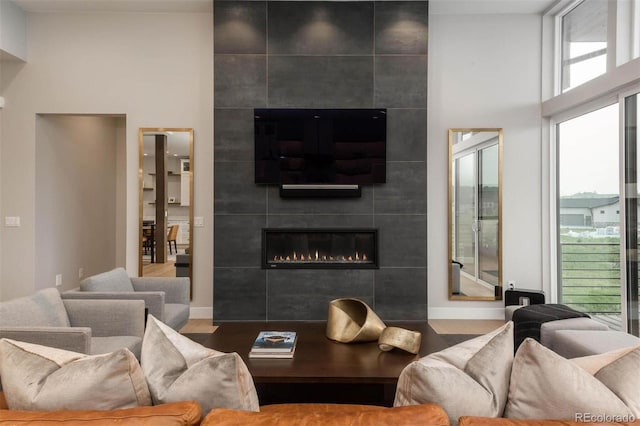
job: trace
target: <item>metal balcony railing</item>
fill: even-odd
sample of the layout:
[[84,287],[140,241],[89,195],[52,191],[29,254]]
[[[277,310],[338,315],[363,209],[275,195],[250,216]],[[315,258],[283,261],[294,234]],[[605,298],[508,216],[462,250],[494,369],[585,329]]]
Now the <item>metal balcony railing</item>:
[[590,314],[593,318],[602,322],[614,329],[621,329],[620,258],[620,247],[618,242],[561,242],[560,247],[561,290],[560,297],[561,303],[580,311]]

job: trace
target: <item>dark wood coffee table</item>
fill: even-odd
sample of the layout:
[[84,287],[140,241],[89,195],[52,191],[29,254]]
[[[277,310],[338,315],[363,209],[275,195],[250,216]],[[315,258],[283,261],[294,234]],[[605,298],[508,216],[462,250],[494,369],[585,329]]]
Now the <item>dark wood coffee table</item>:
[[[388,352],[380,351],[376,342],[345,344],[329,340],[325,335],[326,322],[239,322],[235,323],[222,323],[214,334],[186,334],[189,338],[207,347],[226,352],[237,352],[247,364],[258,390],[261,404],[288,402],[322,402],[367,403],[391,406],[398,378],[405,366],[423,356],[444,349],[449,345],[425,322],[388,322],[388,326],[397,326],[422,332],[422,342],[419,354],[415,355],[399,350]],[[298,341],[294,359],[249,359],[248,354],[254,340],[260,330],[293,331],[298,332]]]

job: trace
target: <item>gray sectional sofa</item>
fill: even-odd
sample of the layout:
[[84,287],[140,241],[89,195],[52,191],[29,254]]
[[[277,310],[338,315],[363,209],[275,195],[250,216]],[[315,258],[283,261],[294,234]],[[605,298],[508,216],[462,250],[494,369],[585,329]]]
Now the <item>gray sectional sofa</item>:
[[107,299],[144,300],[145,306],[150,314],[175,330],[179,330],[188,322],[190,310],[190,279],[186,277],[130,277],[123,268],[115,268],[115,269],[86,278],[80,284],[79,288],[72,291],[65,292],[61,295],[65,300],[72,299]]
[[6,338],[88,354],[108,353],[123,348],[128,348],[139,358],[144,330],[144,302],[139,300],[63,300],[58,290],[54,288],[47,288],[32,295],[15,299],[0,303],[0,338]]
[[596,330],[590,329],[586,330],[566,329],[561,330],[557,330],[547,344],[550,349],[566,358],[574,358],[599,354],[611,351],[640,345],[640,338],[621,331],[607,330]]
[[[640,338],[624,332],[612,330],[606,325],[590,318],[580,317],[543,322],[540,327],[540,343],[565,358],[574,358],[599,354],[619,349],[640,345]],[[505,322],[511,321],[515,311],[525,305],[505,306]]]

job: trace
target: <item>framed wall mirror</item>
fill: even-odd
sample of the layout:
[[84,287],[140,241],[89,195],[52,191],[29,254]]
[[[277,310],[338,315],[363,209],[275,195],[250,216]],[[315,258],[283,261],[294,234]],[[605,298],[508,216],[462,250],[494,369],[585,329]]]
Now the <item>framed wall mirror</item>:
[[139,128],[139,230],[139,276],[186,277],[192,278],[193,260],[193,128]]
[[502,202],[502,168],[503,134],[502,129],[492,128],[460,129],[449,129],[448,135],[449,151],[448,231],[449,275],[449,300],[502,300],[502,240],[501,220]]

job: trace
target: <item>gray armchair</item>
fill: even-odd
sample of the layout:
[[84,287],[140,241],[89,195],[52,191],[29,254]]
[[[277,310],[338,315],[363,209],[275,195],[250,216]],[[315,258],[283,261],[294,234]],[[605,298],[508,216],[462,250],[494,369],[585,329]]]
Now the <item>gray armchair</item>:
[[129,277],[126,271],[121,267],[116,269],[89,277],[82,281],[78,290],[70,291],[62,293],[63,299],[116,299],[143,300],[149,313],[164,323],[176,330],[180,329],[188,322],[190,306],[190,281],[188,277]]
[[144,302],[137,300],[122,301],[118,300],[62,300],[59,291],[54,288],[47,288],[32,295],[0,303],[0,338],[6,338],[88,354],[108,353],[123,348],[128,348],[139,358],[144,330]]

